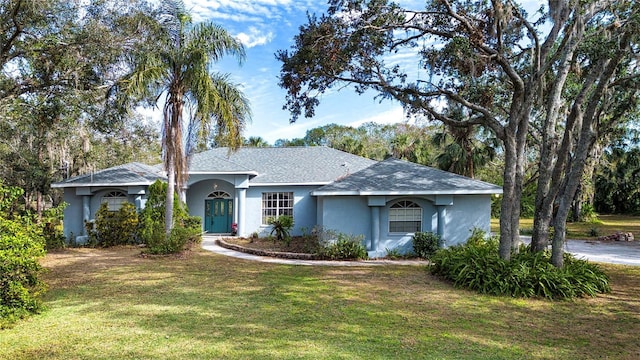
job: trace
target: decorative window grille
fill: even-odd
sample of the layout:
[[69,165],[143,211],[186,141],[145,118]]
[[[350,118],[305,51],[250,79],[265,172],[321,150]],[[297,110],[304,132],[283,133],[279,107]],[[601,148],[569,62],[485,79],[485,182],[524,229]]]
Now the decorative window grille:
[[294,199],[293,192],[272,192],[268,193],[262,193],[262,224],[264,225],[268,224],[270,218],[276,218],[282,215],[293,216],[293,211]]
[[121,208],[123,204],[127,203],[128,201],[126,194],[120,191],[111,191],[102,197],[101,203],[107,203],[108,209],[110,211],[117,211]]
[[420,206],[414,202],[406,200],[395,202],[389,209],[389,233],[412,233],[421,231],[422,227],[422,210]]
[[221,191],[214,191],[207,196],[207,198],[214,199],[228,199],[232,197],[226,192],[222,191]]

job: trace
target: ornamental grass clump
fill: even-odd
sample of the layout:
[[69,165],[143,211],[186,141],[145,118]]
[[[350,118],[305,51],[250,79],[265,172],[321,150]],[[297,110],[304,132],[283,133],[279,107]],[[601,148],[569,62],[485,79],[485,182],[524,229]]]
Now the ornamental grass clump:
[[509,262],[500,258],[498,252],[498,242],[496,238],[485,239],[483,234],[475,232],[467,243],[439,250],[431,258],[431,272],[450,281],[457,287],[465,288],[485,294],[515,297],[538,297],[550,299],[568,299],[605,293],[610,291],[608,276],[596,265],[564,253],[564,268],[556,268],[550,263],[551,255],[548,251],[532,253],[529,246],[522,246],[517,254],[513,255]]

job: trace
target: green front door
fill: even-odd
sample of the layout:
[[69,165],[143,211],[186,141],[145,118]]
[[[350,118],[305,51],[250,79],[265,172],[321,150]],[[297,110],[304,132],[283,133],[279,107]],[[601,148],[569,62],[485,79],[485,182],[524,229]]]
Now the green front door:
[[211,233],[231,233],[231,227],[233,216],[233,199],[209,199],[205,201],[205,231]]

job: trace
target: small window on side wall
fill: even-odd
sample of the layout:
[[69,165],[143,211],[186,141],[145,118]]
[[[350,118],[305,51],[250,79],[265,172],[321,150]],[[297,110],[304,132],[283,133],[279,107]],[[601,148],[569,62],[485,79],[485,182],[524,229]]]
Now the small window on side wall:
[[391,205],[389,211],[389,233],[413,233],[422,231],[422,210],[419,205],[412,201],[402,200]]
[[108,209],[110,211],[119,211],[123,204],[128,202],[127,195],[120,191],[112,191],[103,196],[101,203],[107,203]]

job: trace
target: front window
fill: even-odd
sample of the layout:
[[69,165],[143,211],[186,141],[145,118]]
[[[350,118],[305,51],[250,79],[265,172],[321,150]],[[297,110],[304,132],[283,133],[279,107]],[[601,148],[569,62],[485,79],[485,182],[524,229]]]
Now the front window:
[[128,202],[127,195],[120,191],[112,191],[103,196],[101,203],[106,203],[109,211],[119,211],[123,204]]
[[276,218],[282,215],[293,216],[293,207],[294,199],[293,192],[271,192],[271,193],[262,193],[262,224],[267,225],[270,218]]
[[422,210],[419,205],[411,201],[404,200],[394,203],[389,210],[389,233],[412,233],[421,231],[422,227]]

